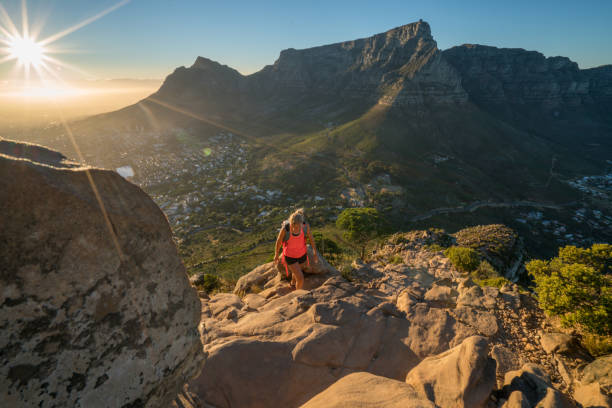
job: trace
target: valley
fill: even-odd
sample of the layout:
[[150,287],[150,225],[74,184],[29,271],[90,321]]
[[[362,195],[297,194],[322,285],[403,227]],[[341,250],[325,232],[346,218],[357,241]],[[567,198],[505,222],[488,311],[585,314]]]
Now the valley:
[[[149,132],[137,130],[132,133],[117,133],[113,139],[112,149],[97,149],[83,145],[84,159],[90,165],[114,169],[129,168],[134,176],[126,177],[148,193],[167,216],[183,259],[190,273],[201,272],[218,274],[232,282],[258,264],[270,260],[278,227],[294,208],[304,207],[315,230],[338,243],[348,251],[353,251],[334,224],[335,218],[345,208],[357,206],[374,206],[383,211],[399,231],[440,227],[453,231],[472,225],[491,223],[504,223],[519,232],[526,242],[530,257],[552,257],[559,246],[567,245],[588,246],[594,242],[609,240],[612,235],[612,213],[609,206],[612,196],[611,174],[584,176],[562,182],[576,193],[570,201],[563,202],[518,200],[512,201],[478,200],[455,206],[428,208],[419,203],[420,198],[407,194],[408,189],[418,194],[418,189],[411,185],[401,186],[388,173],[377,173],[367,182],[360,182],[358,173],[341,166],[338,171],[335,189],[308,194],[309,189],[305,188],[302,194],[283,191],[282,185],[262,186],[252,163],[260,159],[254,145],[247,139],[226,131],[198,134],[196,129],[179,129],[163,132]],[[61,136],[53,147],[65,152],[74,148]],[[431,207],[448,201],[431,200]],[[38,140],[31,140],[42,144],[44,132]]]
[[345,251],[353,251],[333,222],[345,207],[372,206],[382,212],[397,232],[438,226],[452,232],[476,224],[503,223],[520,232],[532,257],[552,257],[561,244],[587,246],[594,242],[609,242],[612,237],[612,155],[612,72],[608,66],[583,70],[566,57],[546,57],[538,52],[467,44],[440,51],[426,22],[418,21],[371,37],[300,50],[284,49],[276,62],[247,77],[227,66],[199,56],[191,67],[178,67],[152,96],[117,111],[24,133],[7,133],[2,136],[42,144],[93,166],[114,169],[147,192],[166,214],[189,272],[210,272],[233,280],[271,257],[274,241],[280,224],[294,208],[304,207],[313,228],[342,245]]

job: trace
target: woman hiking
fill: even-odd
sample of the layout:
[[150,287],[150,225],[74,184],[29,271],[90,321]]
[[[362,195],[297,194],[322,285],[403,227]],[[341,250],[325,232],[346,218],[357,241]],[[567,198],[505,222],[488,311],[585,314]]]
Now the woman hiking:
[[314,263],[318,262],[317,250],[311,233],[310,226],[305,222],[304,217],[303,209],[299,209],[290,215],[289,222],[285,222],[279,233],[276,243],[274,262],[277,266],[279,261],[279,251],[282,244],[283,249],[282,254],[285,267],[291,270],[292,274],[291,284],[290,285],[292,289],[302,289],[304,282],[303,270],[308,259],[306,243],[307,236],[313,251]]

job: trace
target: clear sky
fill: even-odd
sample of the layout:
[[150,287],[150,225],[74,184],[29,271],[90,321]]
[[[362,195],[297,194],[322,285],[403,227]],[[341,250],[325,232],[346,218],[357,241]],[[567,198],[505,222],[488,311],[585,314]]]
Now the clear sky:
[[[430,23],[433,35],[441,50],[468,42],[503,47],[518,47],[542,52],[547,56],[564,55],[577,62],[582,69],[612,63],[612,0],[556,1],[542,0],[516,1],[476,0],[443,1],[439,0],[319,1],[236,1],[226,2],[203,0],[131,0],[117,9],[56,41],[53,45],[66,51],[54,56],[78,68],[92,78],[163,78],[178,66],[191,65],[197,56],[201,55],[230,66],[245,74],[252,73],[275,61],[283,48],[303,48],[370,36],[422,18]],[[117,4],[120,0],[29,0],[27,6],[31,28],[41,27],[40,39],[72,26]],[[1,3],[19,30],[21,26],[21,0],[2,0]],[[0,75],[8,75],[8,62],[0,65]]]

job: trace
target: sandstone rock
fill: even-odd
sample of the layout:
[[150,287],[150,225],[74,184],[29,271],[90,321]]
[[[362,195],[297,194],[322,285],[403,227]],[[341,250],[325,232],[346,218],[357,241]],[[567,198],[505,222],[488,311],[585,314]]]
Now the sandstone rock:
[[271,262],[259,266],[247,274],[240,277],[234,288],[234,294],[246,294],[251,290],[254,285],[262,288],[269,281],[278,273],[273,262]]
[[465,306],[460,306],[453,310],[453,313],[458,320],[476,329],[481,335],[488,336],[492,336],[496,334],[498,330],[497,320],[493,314],[489,312],[483,311]]
[[506,347],[497,345],[492,347],[491,352],[491,357],[497,362],[496,369],[496,373],[498,377],[503,377],[506,372],[519,369],[521,365],[519,358],[519,356],[512,352]]
[[459,293],[457,300],[457,306],[467,306],[490,309],[495,308],[496,304],[495,298],[488,294],[483,291],[483,289],[478,286],[472,286]]
[[447,307],[454,304],[457,296],[457,291],[447,286],[439,285],[435,285],[425,293],[424,299],[433,305],[439,305],[443,307]]
[[190,287],[185,271],[172,240],[172,235],[164,214],[144,192],[114,172],[80,166],[45,148],[0,140],[0,226],[0,391],[3,406],[67,406],[96,407],[119,406],[168,406],[187,379],[199,371],[203,360],[202,347],[196,328],[200,319],[200,302],[194,289]]
[[595,382],[599,383],[606,393],[612,393],[612,355],[607,355],[598,358],[584,368],[581,379],[581,384],[590,384]]
[[240,310],[244,305],[240,298],[237,295],[224,293],[220,293],[210,298],[207,304],[211,311],[213,318],[218,316],[225,311],[229,309],[233,309]]
[[418,303],[418,299],[413,296],[410,291],[404,290],[406,291],[402,291],[398,297],[396,304],[398,310],[406,314],[410,311],[412,307]]
[[309,261],[307,265],[305,273],[310,274],[318,275],[325,274],[338,274],[338,271],[334,267],[330,265],[324,257],[322,257],[320,253],[317,253],[317,262],[314,261],[314,255],[311,247],[307,244],[307,254]]
[[346,376],[342,378],[304,404],[301,408],[329,408],[352,407],[364,407],[433,408],[435,405],[415,391],[413,387],[402,382],[364,372],[358,372]]
[[488,357],[488,343],[484,337],[474,336],[465,340],[458,346],[434,357],[428,357],[407,374],[406,383],[410,384],[422,395],[441,407],[481,407],[486,406],[489,396],[495,385],[495,361]]
[[408,334],[405,341],[419,358],[423,358],[441,353],[459,344],[466,338],[477,334],[476,330],[455,320],[447,310],[429,307],[426,303],[418,303],[407,318],[410,323]]
[[536,406],[544,408],[554,408],[573,407],[573,405],[567,397],[553,387],[549,377],[540,366],[531,363],[527,363],[519,370],[507,372],[505,376],[504,385],[502,391],[504,394],[509,395],[519,390],[529,402],[531,406]]
[[578,403],[584,408],[595,408],[608,407],[612,406],[612,397],[601,389],[600,383],[593,382],[587,385],[580,384],[576,386],[573,396]]
[[[355,372],[365,372],[390,379],[403,380],[420,363],[436,356],[450,354],[440,365],[446,367],[443,374],[454,373],[449,379],[468,390],[461,398],[457,390],[452,398],[477,399],[483,406],[493,404],[482,389],[486,386],[490,392],[496,381],[495,363],[486,356],[486,340],[479,340],[470,353],[465,345],[462,353],[455,350],[467,339],[480,333],[490,336],[491,341],[504,342],[508,348],[494,347],[492,354],[503,366],[500,377],[534,355],[525,352],[525,345],[531,345],[533,339],[527,327],[521,327],[519,314],[508,308],[496,288],[480,288],[469,279],[455,277],[437,254],[402,243],[395,246],[387,244],[379,251],[382,259],[397,255],[405,262],[393,265],[378,261],[354,263],[355,270],[362,270],[368,281],[353,279],[350,283],[332,270],[320,275],[305,275],[305,290],[289,291],[286,284],[275,271],[255,285],[264,290],[256,294],[248,290],[236,292],[248,293],[241,299],[234,295],[216,296],[203,301],[201,332],[207,367],[198,378],[190,383],[190,388],[203,403],[219,407],[299,406],[342,378]],[[274,268],[271,263],[262,268],[257,268],[236,287],[249,288],[242,283]],[[441,391],[445,380],[440,380],[434,397],[444,399],[448,391]],[[231,371],[231,375],[210,375],[224,369]],[[226,316],[227,311],[236,311],[233,319]],[[481,382],[475,379],[476,373],[480,373]],[[514,314],[511,319],[497,318]],[[525,319],[528,311],[522,310],[521,314]]]
[[506,402],[503,403],[500,408],[530,408],[532,407],[529,402],[525,397],[520,391],[513,391],[510,395]]
[[[206,366],[200,377],[190,383],[191,388],[201,400],[216,406],[267,406],[272,405],[297,406],[336,381],[338,377],[356,371],[364,371],[394,379],[403,380],[408,372],[425,357],[442,352],[474,334],[475,330],[457,321],[446,310],[431,307],[426,303],[418,304],[406,315],[382,293],[374,296],[363,292],[334,273],[322,275],[306,275],[305,286],[313,285],[313,289],[276,294],[266,299],[260,294],[248,294],[242,301],[248,305],[256,295],[257,309],[250,309],[233,320],[222,317],[225,305],[241,306],[236,295],[216,296],[204,302],[203,310],[211,317],[203,320],[202,337],[207,355]],[[407,276],[391,270],[382,279],[394,286],[405,280],[410,288],[416,277],[405,267]],[[271,378],[270,369],[278,370],[274,381],[251,382],[251,377]],[[214,373],[222,367],[232,370],[232,375],[207,375],[207,369]],[[268,289],[274,289],[281,283],[274,278]],[[276,360],[271,367],[270,359]]]
[[540,332],[540,342],[544,351],[550,354],[554,352],[561,353],[570,351],[575,340],[572,336],[564,333],[546,333]]
[[256,309],[258,309],[266,304],[266,300],[264,297],[257,294],[250,293],[245,296],[242,300],[243,302],[251,308]]
[[[287,292],[289,279],[286,275],[284,264],[274,265],[273,261],[259,266],[239,279],[234,289],[233,293],[242,296],[255,290],[266,289],[259,294],[266,298],[276,295],[282,287],[281,292]],[[334,268],[318,253],[318,263],[312,261],[314,255],[308,245],[308,256],[310,260],[310,264],[304,271],[305,275],[321,275],[327,278],[332,275],[339,275],[339,272]],[[315,279],[305,280],[305,289],[311,289],[312,287],[320,285],[322,281]],[[292,275],[289,271],[289,277]]]

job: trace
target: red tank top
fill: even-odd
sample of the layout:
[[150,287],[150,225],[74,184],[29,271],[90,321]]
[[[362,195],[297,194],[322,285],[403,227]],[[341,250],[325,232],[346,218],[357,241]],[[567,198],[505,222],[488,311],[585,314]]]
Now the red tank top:
[[284,243],[283,254],[286,256],[293,258],[299,258],[306,254],[307,250],[306,246],[306,242],[304,234],[304,228],[300,227],[300,232],[298,236],[293,235],[290,228],[289,232],[285,232],[290,234],[288,240]]

